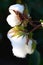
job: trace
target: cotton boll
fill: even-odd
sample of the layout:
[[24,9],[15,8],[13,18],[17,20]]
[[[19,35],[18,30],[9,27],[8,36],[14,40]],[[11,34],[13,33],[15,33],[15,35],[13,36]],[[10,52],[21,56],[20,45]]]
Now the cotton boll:
[[43,26],[43,22],[41,22],[42,28]]
[[27,36],[22,37],[24,36],[23,35],[19,37],[18,36],[12,37],[13,33],[8,34],[10,33],[8,32],[7,36],[9,39],[11,43],[12,47],[12,51],[15,56],[21,58],[25,58],[27,54],[26,44],[27,40]]
[[14,15],[10,15],[12,14],[8,15],[7,19],[6,19],[8,23],[11,27],[15,27],[13,26],[17,25],[21,24],[20,20],[17,18],[16,14]]
[[[18,37],[18,35],[17,36],[14,36],[12,37],[13,34],[15,34],[15,32],[12,32],[13,31],[13,28],[8,31],[7,36],[9,39],[13,43],[12,46],[15,46],[15,47],[17,46],[21,48],[21,47],[24,47],[24,46],[27,43],[27,36],[26,35],[25,36],[22,35],[22,36],[20,36]],[[18,31],[19,32],[19,31]],[[11,32],[12,32],[12,33]],[[17,32],[16,32],[17,33]],[[17,44],[17,45],[16,45]]]
[[8,15],[7,19],[6,19],[8,23],[11,27],[14,27],[16,25],[20,25],[21,23],[20,18],[19,20],[19,16],[17,16],[15,12],[13,10],[17,11],[21,13],[23,13],[24,9],[24,6],[20,4],[14,4],[16,5],[11,5],[9,8],[9,12],[12,14]]
[[21,58],[25,58],[27,54],[25,48],[17,48],[13,47],[12,49],[12,53],[13,51],[14,56]]
[[9,37],[9,41],[10,40],[13,47],[21,48],[25,48],[25,46],[27,39],[25,35],[25,37],[21,36],[18,38],[18,36],[14,36],[16,37]]
[[25,45],[27,40],[26,36],[22,37],[24,36],[17,37],[19,36],[15,36],[15,37],[10,38],[10,40],[12,43],[12,45],[13,47],[24,48]]
[[9,8],[9,11],[12,15],[13,13],[14,15],[13,10],[17,11],[21,13],[23,13],[24,9],[24,6],[20,4],[13,4],[15,5],[11,5]]

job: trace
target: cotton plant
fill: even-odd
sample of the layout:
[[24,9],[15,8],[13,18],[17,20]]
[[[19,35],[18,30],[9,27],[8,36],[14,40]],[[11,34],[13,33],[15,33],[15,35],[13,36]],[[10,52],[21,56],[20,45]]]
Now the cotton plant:
[[[13,55],[20,58],[25,58],[27,54],[28,54],[32,55],[30,54],[34,53],[34,50],[35,52],[37,42],[33,39],[29,37],[30,33],[28,32],[27,31],[25,27],[25,25],[26,23],[27,25],[27,23],[29,19],[28,20],[29,15],[29,13],[26,17],[24,13],[25,7],[25,6],[21,4],[13,4],[15,5],[11,5],[9,8],[9,10],[10,14],[8,15],[6,21],[7,19],[7,22],[12,28],[8,31],[7,36],[10,41],[11,42]],[[24,25],[24,21],[25,23]]]

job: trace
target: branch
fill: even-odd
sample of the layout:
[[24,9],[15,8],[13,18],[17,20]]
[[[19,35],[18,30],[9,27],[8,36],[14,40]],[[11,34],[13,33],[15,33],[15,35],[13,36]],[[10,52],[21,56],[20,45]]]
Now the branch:
[[38,25],[29,32],[33,32],[34,31],[40,27],[41,27],[41,24]]

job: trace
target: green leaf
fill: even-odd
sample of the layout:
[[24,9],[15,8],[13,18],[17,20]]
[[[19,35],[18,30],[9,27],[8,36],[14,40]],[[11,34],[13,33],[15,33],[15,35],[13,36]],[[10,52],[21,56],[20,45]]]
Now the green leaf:
[[31,56],[30,54],[29,63],[28,65],[39,65],[40,63],[40,55],[38,51],[36,50]]
[[33,39],[32,38],[33,34],[31,31],[29,34],[29,38]]
[[34,49],[36,49],[36,44],[38,43],[34,40],[32,40],[33,44],[32,42],[32,49],[36,50]]

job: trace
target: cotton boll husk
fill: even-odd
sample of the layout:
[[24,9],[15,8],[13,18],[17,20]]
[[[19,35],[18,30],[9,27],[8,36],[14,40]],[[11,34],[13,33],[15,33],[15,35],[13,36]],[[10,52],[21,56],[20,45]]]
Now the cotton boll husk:
[[[30,54],[32,54],[33,53],[35,49],[32,49],[32,44],[34,44],[32,40],[30,39],[28,43],[27,53]],[[35,41],[35,40],[34,39],[34,41]]]
[[17,17],[15,13],[15,15],[9,14],[11,15],[8,15],[7,19],[6,19],[8,24],[12,27],[14,27],[16,25],[20,25],[21,23],[19,19]]
[[18,11],[21,13],[23,13],[24,9],[24,6],[20,4],[13,4],[15,5],[11,5],[9,8],[9,12],[12,14],[13,14],[13,10]]

